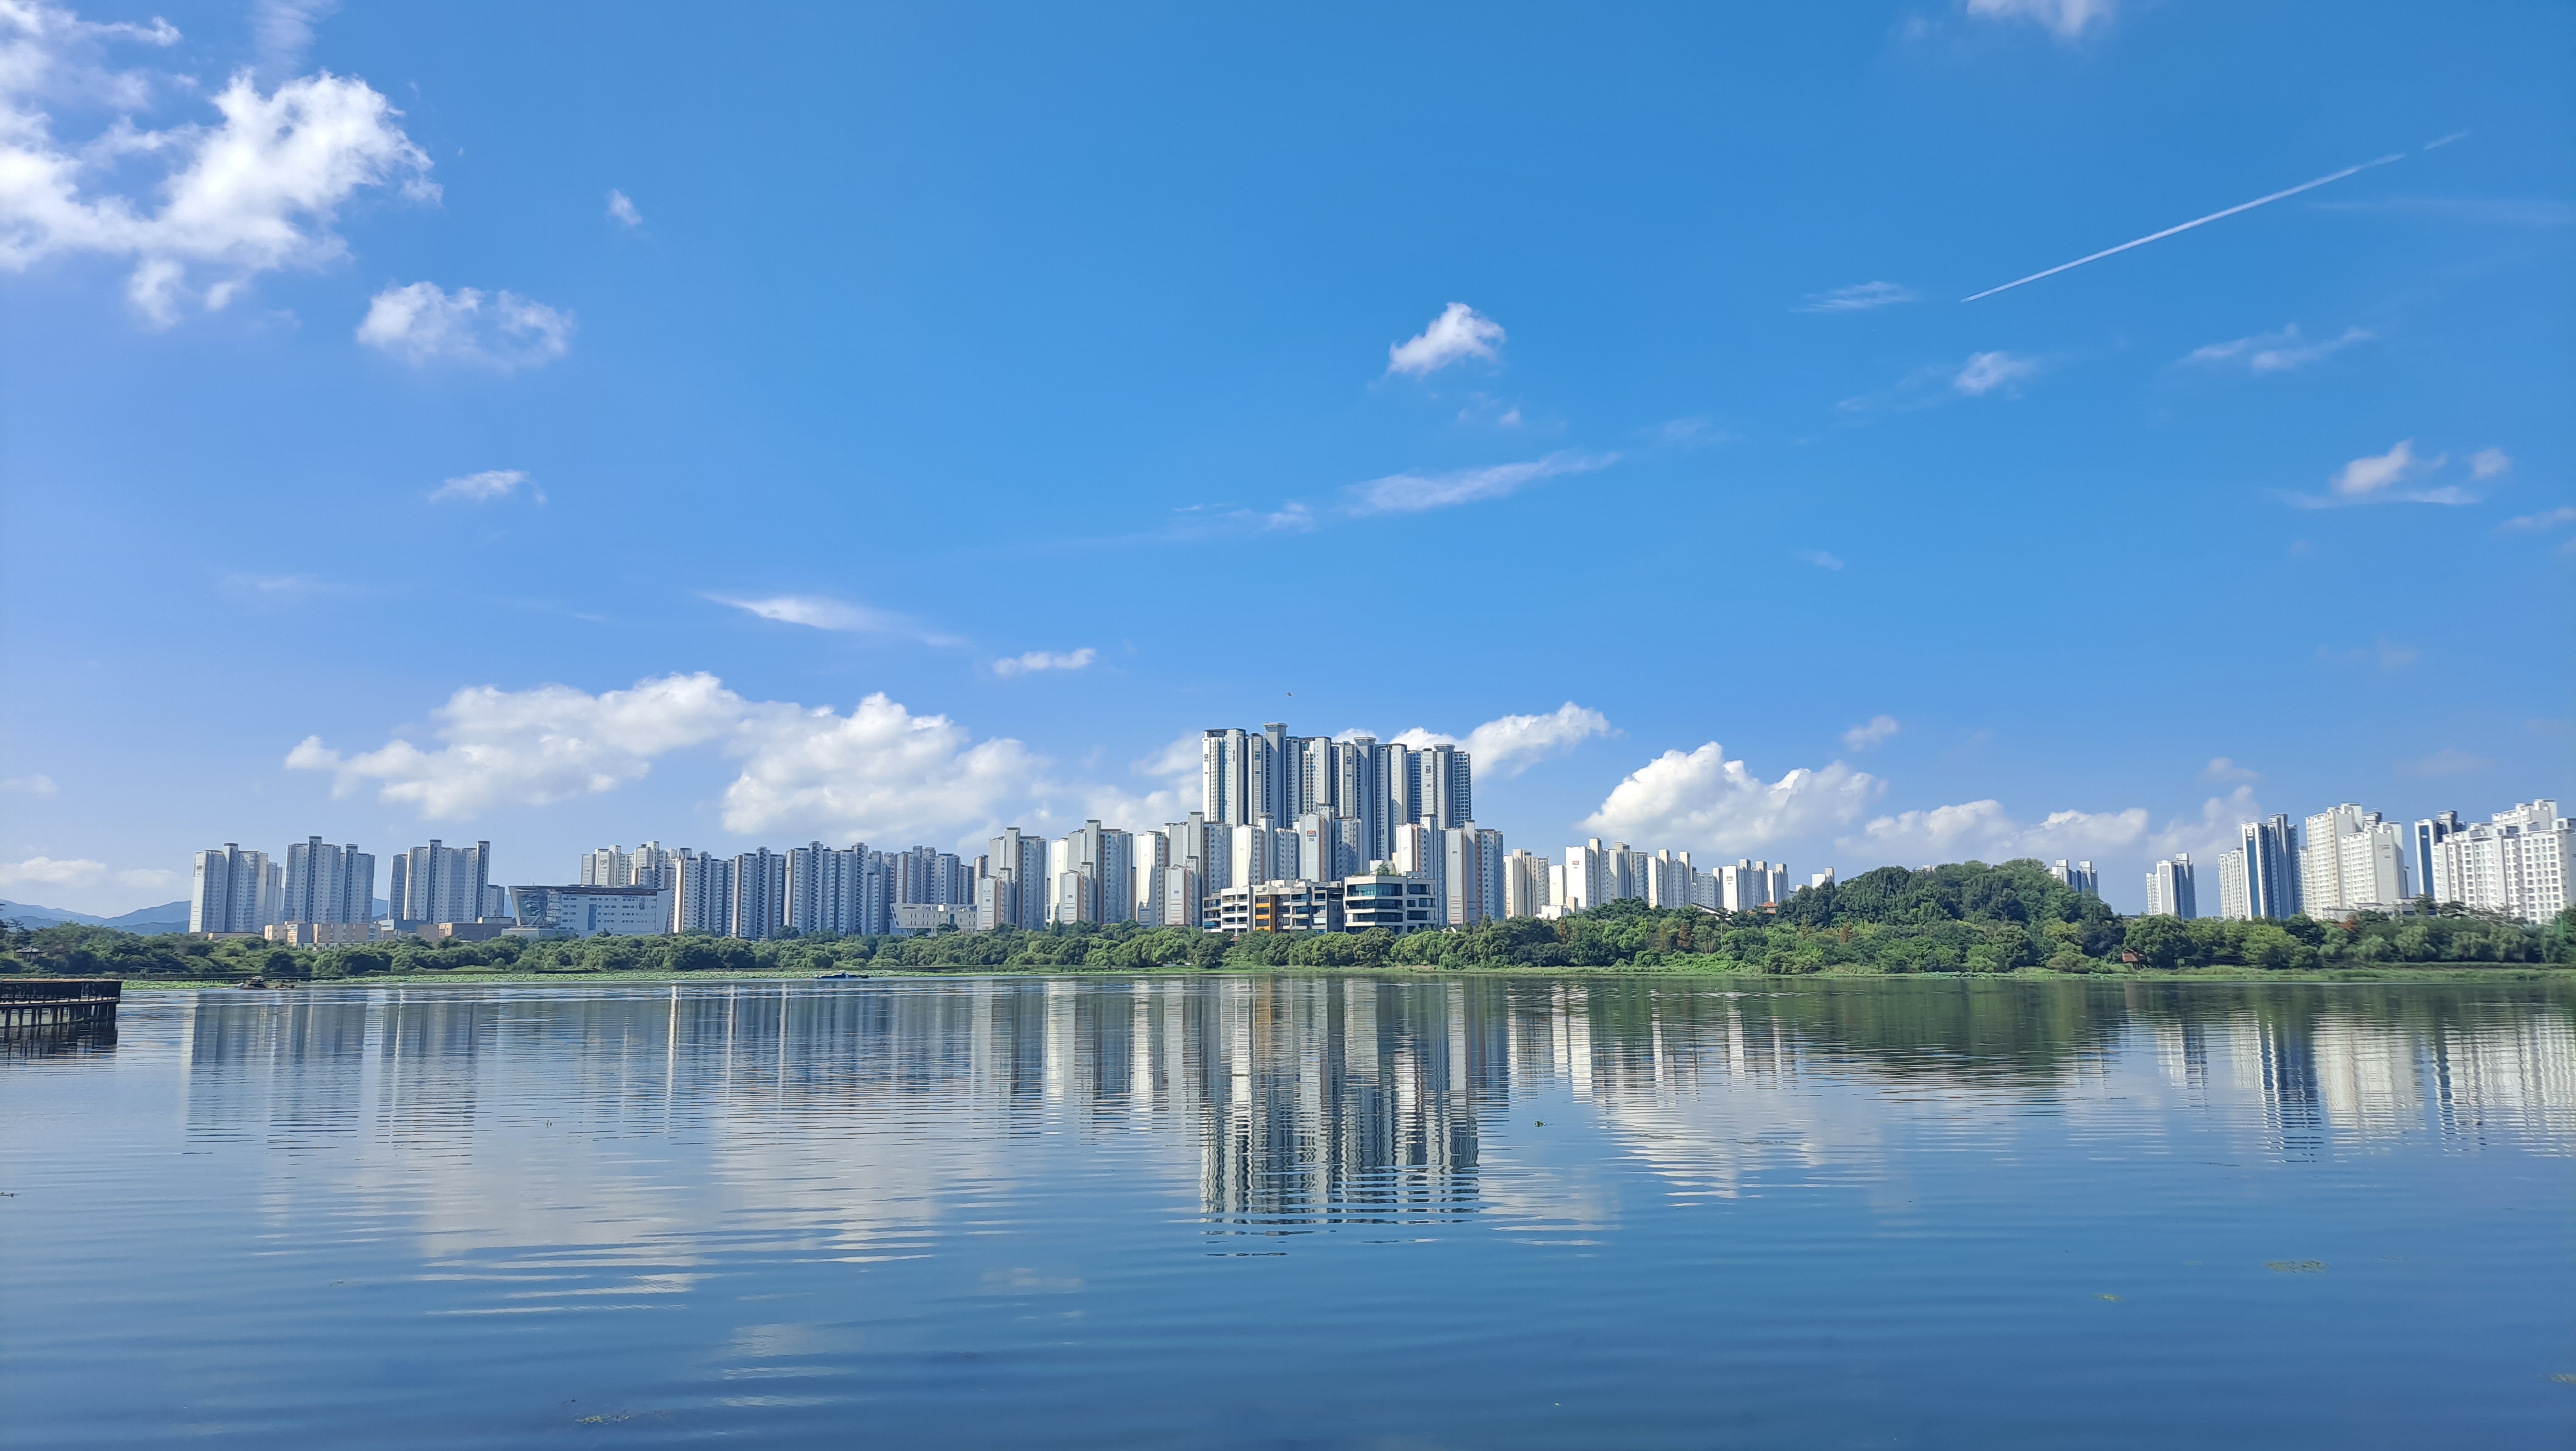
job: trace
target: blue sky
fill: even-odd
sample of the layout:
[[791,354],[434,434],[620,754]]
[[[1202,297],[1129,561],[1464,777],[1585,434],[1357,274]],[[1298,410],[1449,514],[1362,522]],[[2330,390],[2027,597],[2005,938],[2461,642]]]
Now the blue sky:
[[[2089,855],[2128,909],[2155,854],[2214,851],[2240,815],[2358,802],[2397,818],[2569,791],[2571,310],[2576,13],[2556,4],[2284,10],[2123,0],[1930,0],[1882,7],[1431,8],[1211,15],[1198,8],[774,9],[726,20],[621,7],[35,7],[0,11],[8,177],[0,186],[0,623],[8,645],[0,894],[94,911],[169,900],[201,846],[490,838],[508,880],[561,880],[591,844],[977,843],[992,825],[1157,824],[1196,803],[1194,734],[1216,724],[1438,733],[1479,747],[1479,818],[1547,853],[1588,835],[1815,867]],[[1970,294],[2361,163],[2361,173],[1970,303]]]

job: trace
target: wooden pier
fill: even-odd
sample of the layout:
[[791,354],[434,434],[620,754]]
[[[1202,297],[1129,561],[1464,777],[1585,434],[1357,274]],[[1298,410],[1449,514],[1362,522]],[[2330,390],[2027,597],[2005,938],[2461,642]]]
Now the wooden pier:
[[110,979],[22,979],[0,978],[0,1028],[114,1022],[121,996],[122,981]]

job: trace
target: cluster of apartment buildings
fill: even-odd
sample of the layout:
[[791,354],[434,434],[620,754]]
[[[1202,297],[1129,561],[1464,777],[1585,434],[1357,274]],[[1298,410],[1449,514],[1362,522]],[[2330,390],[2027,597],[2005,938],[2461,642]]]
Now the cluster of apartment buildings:
[[[2556,802],[2543,797],[2494,813],[2487,823],[2463,823],[2453,810],[2403,826],[2349,802],[2295,822],[2285,814],[2239,824],[2239,845],[2220,855],[2216,916],[2237,920],[2274,919],[2300,915],[2341,920],[2363,910],[2400,913],[2422,898],[2535,923],[2551,920],[2568,905],[2568,864],[2576,826],[2559,814]],[[2147,876],[2148,915],[2200,916],[2194,864],[2181,854],[2157,862]]]

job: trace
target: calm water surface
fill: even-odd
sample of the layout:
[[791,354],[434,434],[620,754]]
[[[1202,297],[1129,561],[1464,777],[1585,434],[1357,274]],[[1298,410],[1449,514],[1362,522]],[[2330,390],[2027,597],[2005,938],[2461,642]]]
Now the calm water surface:
[[1211,976],[134,994],[107,1036],[16,1035],[0,1048],[0,1406],[12,1445],[639,1445],[702,1441],[903,1447],[2554,1447],[2576,1439],[2576,991],[2511,983],[2429,987],[1253,978]]

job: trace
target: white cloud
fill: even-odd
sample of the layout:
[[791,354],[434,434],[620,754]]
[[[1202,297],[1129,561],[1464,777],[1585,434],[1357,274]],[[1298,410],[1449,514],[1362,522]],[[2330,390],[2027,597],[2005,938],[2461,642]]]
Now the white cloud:
[[1480,775],[1517,776],[1539,761],[1568,752],[1586,740],[1617,733],[1603,713],[1568,702],[1546,715],[1508,715],[1476,726],[1464,740],[1418,727],[1388,738],[1389,742],[1419,749],[1431,745],[1456,745],[1470,754]]
[[782,595],[763,598],[737,598],[709,593],[705,598],[774,621],[836,632],[895,635],[915,639],[929,645],[952,646],[964,643],[954,637],[930,631],[910,617],[871,606],[818,596]]
[[2198,775],[2202,781],[2213,782],[2252,781],[2260,778],[2259,773],[2238,765],[2226,756],[2214,756]]
[[102,877],[107,869],[104,863],[86,859],[69,859],[59,860],[44,856],[36,856],[14,863],[0,862],[0,887],[44,886],[55,887],[88,885]]
[[1910,288],[1884,281],[1873,282],[1832,289],[1824,293],[1810,294],[1798,311],[1822,313],[1863,311],[1917,300],[1917,294]]
[[[2210,875],[2203,880],[2215,883],[2216,855],[2239,844],[2239,823],[2260,819],[2264,814],[2250,786],[2240,785],[2227,796],[2206,798],[2197,820],[2173,819],[2149,840],[2143,851],[2152,859],[2183,853],[2195,855]],[[2214,884],[2206,889],[2215,893]]]
[[2114,0],[1963,0],[1962,7],[1970,16],[1991,20],[2028,22],[2039,25],[2061,41],[2074,42],[2096,26],[2108,26],[2115,12]]
[[1498,346],[1506,340],[1503,327],[1461,302],[1452,302],[1417,336],[1389,347],[1389,374],[1423,375],[1471,357],[1499,362]]
[[2082,857],[2135,845],[2147,835],[2148,813],[2143,807],[2095,813],[2073,810],[2055,811],[2036,824],[2013,820],[1997,800],[1988,799],[1874,818],[1859,837],[1842,842],[1843,847],[1873,849],[1901,862],[1942,862],[1974,859],[1992,862],[2024,858]]
[[943,839],[997,822],[999,815],[1034,789],[1040,764],[1019,741],[1001,737],[974,744],[967,731],[942,715],[915,716],[881,692],[867,697],[849,715],[782,704],[761,705],[744,722],[739,750],[747,757],[740,775],[725,792],[723,819],[728,829],[745,835],[790,830],[889,840],[918,838]]
[[2366,328],[2350,327],[2339,337],[2318,343],[2307,343],[2294,323],[2277,332],[2260,334],[2199,347],[2181,360],[2184,365],[2242,367],[2255,374],[2291,371],[2376,336]]
[[1416,512],[1506,496],[1532,483],[1555,476],[1584,473],[1605,468],[1618,461],[1617,453],[1590,455],[1561,450],[1538,460],[1432,474],[1403,473],[1372,480],[1351,488],[1353,511],[1363,515],[1396,512]]
[[33,774],[23,776],[0,779],[0,793],[15,793],[39,796],[52,796],[58,794],[59,788],[49,776],[42,774]]
[[2040,366],[2036,360],[1999,351],[1973,353],[1952,378],[1951,387],[1964,396],[1981,397],[1999,390],[2010,396],[2017,391],[2016,384],[2037,375]]
[[[264,93],[250,72],[237,73],[209,100],[219,120],[155,130],[136,129],[130,118],[160,91],[191,92],[191,78],[109,69],[95,58],[110,43],[174,44],[180,35],[168,25],[93,25],[50,5],[0,4],[0,266],[20,270],[48,257],[84,253],[131,258],[128,298],[147,319],[166,326],[190,303],[218,310],[259,273],[291,266],[313,267],[346,255],[346,245],[333,229],[339,209],[364,187],[394,186],[414,200],[435,200],[429,157],[395,124],[399,112],[362,81],[323,73],[289,80]],[[118,110],[118,121],[83,143],[61,140],[45,101]],[[158,172],[147,186],[133,176],[137,167]]]
[[309,575],[281,575],[257,576],[236,574],[225,576],[220,583],[221,590],[230,597],[261,606],[288,606],[316,597],[347,594],[353,592],[347,587]]
[[562,684],[509,692],[490,686],[461,689],[435,711],[437,747],[425,750],[400,737],[373,751],[347,757],[311,736],[288,753],[287,768],[330,772],[336,797],[372,787],[380,800],[409,806],[430,820],[465,820],[506,807],[541,806],[611,792],[645,778],[659,759],[678,751],[714,745],[743,762],[723,797],[723,824],[740,834],[821,833],[835,838],[944,839],[991,824],[998,811],[1037,790],[1040,762],[1014,739],[973,742],[965,730],[943,716],[915,714],[878,692],[844,716],[826,707],[746,700],[704,672],[646,679],[629,688],[594,695]]
[[[2414,453],[2411,438],[2397,442],[2387,453],[2352,459],[2330,477],[2330,492],[2322,496],[2292,493],[2282,496],[2294,507],[2310,509],[2385,503],[2419,503],[2456,506],[2478,503],[2479,496],[2457,486],[2424,487],[2414,483],[2448,464],[2447,453],[2423,459]],[[2472,478],[2488,478],[2511,466],[2499,450],[2489,450],[2477,457],[2495,456],[2490,462],[2472,461]]]
[[542,805],[608,791],[643,778],[660,754],[729,737],[739,729],[749,706],[712,675],[702,673],[643,680],[630,689],[596,695],[558,684],[510,693],[491,686],[461,688],[438,710],[435,734],[446,745],[426,752],[399,737],[377,750],[347,758],[310,736],[286,757],[287,768],[331,771],[334,796],[346,796],[368,781],[380,782],[379,799],[411,805],[429,819],[462,820],[503,805]]
[[1770,783],[1749,772],[1742,761],[1728,761],[1714,740],[1689,753],[1670,750],[1622,780],[1581,827],[1586,832],[1642,844],[1685,846],[1726,856],[1744,853],[1855,819],[1883,786],[1876,778],[1836,762],[1821,770],[1797,769]]
[[451,361],[506,370],[542,365],[567,354],[575,323],[571,314],[503,290],[489,296],[470,286],[449,294],[435,283],[424,281],[402,286],[389,286],[375,295],[355,334],[359,341],[415,366]]
[[1005,677],[1040,671],[1077,671],[1085,668],[1096,661],[1097,651],[1091,647],[1083,647],[1070,652],[1031,651],[1015,657],[1008,657],[994,661],[992,667],[996,674]]
[[1806,550],[1797,552],[1796,558],[1820,568],[1838,571],[1846,567],[1844,560],[1828,552],[1820,550]]
[[2576,506],[2561,506],[2553,509],[2509,519],[2497,527],[2505,531],[2543,531],[2576,522]]
[[[448,479],[428,496],[434,501],[455,500],[478,503],[508,497],[529,480],[529,474],[519,470],[491,470]],[[547,501],[543,491],[531,486],[530,494],[534,501],[541,504]]]
[[630,228],[641,226],[643,219],[632,201],[622,190],[612,189],[607,193],[605,216]]
[[260,0],[253,9],[252,26],[263,74],[273,77],[288,75],[300,67],[313,42],[315,24],[338,10],[338,0]]
[[165,889],[178,886],[182,880],[180,873],[164,869],[126,869],[114,873],[115,880],[121,885],[136,888],[158,888]]
[[1863,724],[1846,731],[1842,737],[1847,750],[1862,752],[1873,748],[1900,732],[1900,723],[1890,715],[1880,714]]
[[2496,764],[2494,759],[2476,755],[2454,747],[2445,747],[2426,756],[2395,762],[2395,768],[2400,774],[2431,778],[2469,774],[2490,768]]
[[2501,476],[2510,471],[2513,461],[2502,449],[2490,447],[2473,454],[2470,459],[2470,472],[2472,481],[2482,481]]

